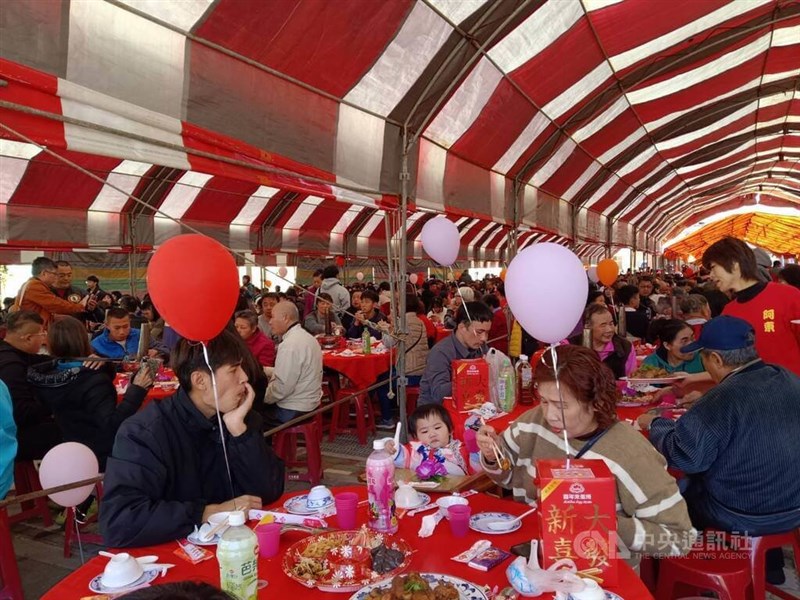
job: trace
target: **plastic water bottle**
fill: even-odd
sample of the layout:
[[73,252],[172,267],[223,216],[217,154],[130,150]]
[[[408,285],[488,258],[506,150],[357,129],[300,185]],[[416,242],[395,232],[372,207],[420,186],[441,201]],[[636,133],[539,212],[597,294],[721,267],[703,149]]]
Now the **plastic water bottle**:
[[363,354],[371,354],[371,337],[370,332],[367,326],[365,326],[362,334],[362,338]]
[[257,571],[258,547],[257,537],[253,531],[245,525],[245,513],[241,511],[232,511],[229,516],[229,527],[222,535],[217,547],[217,557],[220,568],[220,588],[239,600],[257,600],[258,575]]
[[519,361],[516,366],[517,377],[519,393],[518,396],[520,404],[525,405],[531,405],[534,403],[533,388],[533,369],[528,359],[528,355],[520,354]]
[[369,503],[369,517],[368,526],[375,531],[386,533],[395,533],[398,528],[398,521],[395,513],[394,490],[394,473],[395,469],[393,459],[385,450],[385,440],[374,440],[373,445],[373,452],[368,458],[366,464],[366,472]]
[[498,380],[498,408],[503,411],[508,412],[512,411],[516,403],[515,371],[509,361],[500,368]]

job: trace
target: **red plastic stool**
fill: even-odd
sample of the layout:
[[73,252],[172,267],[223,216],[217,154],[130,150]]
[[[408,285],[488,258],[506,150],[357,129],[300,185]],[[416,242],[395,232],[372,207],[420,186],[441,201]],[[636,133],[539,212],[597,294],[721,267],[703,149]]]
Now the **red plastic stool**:
[[[332,416],[329,435],[329,441],[333,441],[338,433],[351,433],[356,432],[359,444],[366,445],[367,432],[376,433],[374,410],[368,392],[360,392],[352,388],[346,387],[340,389],[335,396],[337,401],[353,394],[349,406],[345,403],[338,404],[332,408]],[[350,423],[350,407],[355,409],[355,428]]]
[[14,600],[23,600],[22,584],[20,577],[11,535],[10,528],[9,517],[5,508],[0,508],[0,598]]
[[409,417],[413,412],[416,409],[420,391],[420,389],[417,385],[416,387],[406,387],[406,413]]
[[766,583],[765,561],[767,550],[792,545],[796,570],[800,574],[800,528],[793,531],[753,538],[749,538],[750,544],[750,556],[753,585],[753,600],[763,600],[767,591],[786,600],[796,600],[797,597],[790,594],[774,585]]
[[[38,472],[35,467],[33,461],[20,461],[15,463],[14,478],[15,476],[15,494],[18,496],[42,490],[39,478]],[[15,524],[22,521],[37,517],[41,517],[45,526],[49,527],[53,525],[53,520],[48,506],[46,497],[45,497],[21,503],[21,511],[8,517],[10,524]]]
[[[75,508],[66,508],[64,547],[64,557],[68,559],[71,555],[72,541],[73,536],[77,536],[75,517]],[[101,545],[105,545],[102,535],[97,534],[87,533],[80,531],[81,543],[86,542]],[[102,482],[98,482],[95,487],[95,499],[98,505],[98,512],[82,524],[84,525],[97,521],[97,515],[99,515],[100,504],[103,491]]]
[[694,550],[684,557],[669,557],[660,560],[656,600],[671,600],[676,597],[682,597],[687,595],[676,596],[674,592],[676,585],[682,584],[701,589],[715,591],[721,600],[748,600],[748,591],[751,581],[751,571],[748,559],[719,559],[709,555],[713,554]]
[[[324,475],[322,464],[321,448],[322,436],[322,424],[321,413],[307,421],[293,427],[285,429],[275,434],[274,447],[276,452],[285,462],[287,469],[287,479],[291,481],[297,481],[301,480],[308,481],[313,485],[318,484]],[[306,460],[302,461],[297,459],[298,438],[299,434],[304,437]],[[306,466],[306,473],[288,473],[289,467]]]

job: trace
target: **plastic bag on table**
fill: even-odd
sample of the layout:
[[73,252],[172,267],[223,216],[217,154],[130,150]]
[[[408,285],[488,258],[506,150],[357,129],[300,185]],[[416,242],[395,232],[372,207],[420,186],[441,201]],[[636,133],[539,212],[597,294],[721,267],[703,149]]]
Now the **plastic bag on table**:
[[488,363],[489,367],[490,386],[489,387],[491,400],[500,411],[507,412],[511,412],[514,408],[516,404],[516,373],[510,358],[506,355],[494,348],[490,348],[484,359]]

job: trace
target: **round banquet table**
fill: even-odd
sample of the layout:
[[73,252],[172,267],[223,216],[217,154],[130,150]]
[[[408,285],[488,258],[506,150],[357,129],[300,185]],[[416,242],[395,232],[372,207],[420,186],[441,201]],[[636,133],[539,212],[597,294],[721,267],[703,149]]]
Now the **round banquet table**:
[[[508,585],[504,570],[512,559],[506,561],[488,572],[482,572],[451,560],[451,557],[467,549],[478,540],[490,538],[496,546],[508,550],[511,546],[529,541],[539,535],[535,514],[526,519],[522,528],[514,532],[496,536],[489,536],[470,530],[464,538],[454,538],[446,521],[442,520],[431,537],[422,539],[417,536],[423,514],[401,519],[398,535],[416,550],[411,557],[411,563],[406,572],[414,571],[442,573],[462,578],[477,584],[504,587]],[[259,590],[259,598],[289,598],[347,600],[351,594],[324,592],[308,588],[291,579],[282,572],[282,555],[288,547],[308,534],[295,531],[282,533],[279,554],[269,559],[258,558],[259,579],[268,580],[268,586]],[[165,576],[157,579],[156,584],[187,580],[200,581],[219,586],[219,568],[215,557],[194,565],[172,554],[177,547],[175,541],[159,545],[125,550],[136,556],[157,555],[160,562],[175,563]],[[43,596],[44,600],[76,600],[90,595],[88,584],[93,577],[101,573],[108,559],[95,556],[83,566],[66,577]],[[652,596],[631,567],[621,561],[618,584],[607,589],[627,600],[651,600]],[[528,506],[509,500],[502,500],[482,493],[468,497],[473,513],[484,511],[503,511],[517,515],[524,512]],[[356,491],[361,498],[366,498],[366,486],[334,488],[335,493],[342,491]],[[367,506],[359,506],[357,516],[359,526],[367,520]],[[286,499],[302,492],[295,492],[285,495],[273,504],[272,508],[280,507]],[[329,524],[335,526],[335,517],[330,517]]]
[[342,356],[330,351],[323,351],[323,366],[338,372],[345,376],[357,390],[365,389],[375,383],[380,375],[388,371],[393,356],[391,352],[363,354],[357,353],[352,356]]
[[[173,387],[168,389],[154,386],[148,392],[140,408],[142,408],[150,402],[154,400],[161,400],[176,393],[177,388]],[[120,393],[120,383],[124,377],[119,374],[116,375],[114,383],[117,390],[117,403],[121,402],[125,392]]]

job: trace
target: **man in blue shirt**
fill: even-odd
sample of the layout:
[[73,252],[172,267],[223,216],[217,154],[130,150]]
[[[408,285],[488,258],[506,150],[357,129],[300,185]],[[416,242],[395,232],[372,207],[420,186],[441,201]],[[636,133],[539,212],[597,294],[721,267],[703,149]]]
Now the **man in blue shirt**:
[[467,302],[459,307],[456,316],[456,327],[452,334],[438,343],[430,350],[424,373],[420,382],[420,392],[418,404],[442,403],[444,398],[452,395],[452,360],[480,358],[486,351],[486,342],[489,338],[493,317],[492,310],[483,302]]
[[[123,308],[112,308],[107,312],[104,331],[91,342],[92,347],[99,355],[107,358],[122,359],[127,356],[132,358],[137,356],[140,337],[140,330],[131,327],[131,319],[127,310]],[[169,355],[166,349],[151,342],[151,346],[148,350],[148,355],[152,357]]]
[[[647,414],[639,418],[640,427],[650,430],[649,440],[665,457],[670,467],[683,471],[689,478],[680,482],[693,524],[698,528],[710,528],[756,536],[786,532],[800,526],[800,435],[800,377],[780,366],[763,363],[755,348],[755,332],[749,323],[736,317],[720,316],[706,323],[699,339],[680,350],[686,353],[700,351],[704,367],[717,385],[701,397],[689,411],[676,422]],[[769,580],[779,584],[782,574],[780,565],[775,569],[779,574],[772,579],[769,554],[767,570]]]

